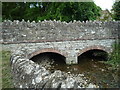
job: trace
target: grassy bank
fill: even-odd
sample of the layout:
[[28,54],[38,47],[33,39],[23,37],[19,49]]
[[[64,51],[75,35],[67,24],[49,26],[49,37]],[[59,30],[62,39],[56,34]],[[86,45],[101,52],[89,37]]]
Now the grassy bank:
[[113,49],[114,47],[112,54],[111,52],[110,58],[107,62],[107,63],[112,65],[114,69],[115,68],[116,68],[120,66],[120,43],[117,43],[113,45]]
[[118,85],[119,88],[120,86],[120,41],[119,43],[115,43],[113,46],[113,49],[114,47],[112,54],[111,52],[110,59],[106,62],[104,63],[109,64],[112,66],[111,71],[113,72],[113,76],[116,81]]
[[1,57],[2,55],[2,60],[1,59],[0,61],[2,61],[2,84],[2,88],[13,88],[13,86],[11,74],[10,60],[10,51],[1,51],[0,54]]

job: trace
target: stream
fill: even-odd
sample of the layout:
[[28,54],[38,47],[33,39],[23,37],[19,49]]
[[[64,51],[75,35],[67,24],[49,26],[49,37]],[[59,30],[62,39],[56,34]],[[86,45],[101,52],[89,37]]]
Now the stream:
[[45,56],[43,53],[44,58],[44,60],[42,56],[42,59],[42,61],[39,61],[41,58],[41,57],[37,57],[33,59],[36,59],[34,60],[39,59],[38,61],[36,61],[39,65],[40,64],[46,68],[46,69],[51,71],[51,73],[55,71],[56,70],[60,70],[60,71],[76,75],[81,74],[83,74],[83,79],[84,77],[86,78],[88,83],[92,83],[100,87],[101,88],[118,88],[117,75],[113,69],[112,71],[112,66],[109,65],[102,62],[106,62],[104,61],[103,61],[98,58],[97,59],[95,58],[90,58],[84,57],[80,58],[79,63],[74,65],[70,65],[64,64],[66,63],[62,60],[60,59],[63,59],[59,57],[52,59],[50,59],[49,56]]
[[103,63],[97,60],[91,59],[92,60],[85,58],[87,59],[80,60],[82,61],[78,64],[74,65],[68,65],[58,62],[53,63],[51,66],[51,67],[48,68],[51,72],[56,70],[60,70],[64,72],[68,72],[72,74],[84,74],[84,78],[85,76],[88,80],[89,81],[95,84],[96,85],[97,85],[101,88],[113,88],[117,87],[117,83],[115,79],[114,72],[115,71],[110,70],[111,68],[111,66]]

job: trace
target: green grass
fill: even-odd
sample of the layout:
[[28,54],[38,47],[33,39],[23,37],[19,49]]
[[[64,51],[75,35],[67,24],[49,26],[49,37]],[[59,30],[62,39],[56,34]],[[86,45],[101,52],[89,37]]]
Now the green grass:
[[[2,56],[2,60],[0,60],[2,63],[2,88],[13,88],[12,78],[11,73],[10,60],[10,51],[0,51],[0,56]],[[1,68],[1,67],[0,66],[0,68]]]
[[111,54],[110,59],[107,63],[112,65],[112,66],[116,68],[116,67],[120,65],[120,44],[118,43],[119,44],[114,44],[113,47],[114,49],[112,53]]

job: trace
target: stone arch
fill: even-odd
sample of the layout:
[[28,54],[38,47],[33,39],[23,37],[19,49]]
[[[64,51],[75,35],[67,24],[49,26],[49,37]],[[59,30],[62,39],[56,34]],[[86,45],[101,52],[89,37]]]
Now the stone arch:
[[46,49],[39,50],[32,53],[28,55],[29,60],[31,57],[32,59],[32,57],[42,53],[50,52],[59,54],[65,57],[66,57],[67,54],[63,52],[60,51],[60,50],[49,48],[44,48]]
[[99,45],[94,45],[92,46],[86,47],[81,50],[80,51],[77,55],[78,56],[79,56],[85,52],[89,51],[90,50],[96,49],[104,51],[108,53],[108,55],[111,51],[112,52],[111,48],[106,47]]

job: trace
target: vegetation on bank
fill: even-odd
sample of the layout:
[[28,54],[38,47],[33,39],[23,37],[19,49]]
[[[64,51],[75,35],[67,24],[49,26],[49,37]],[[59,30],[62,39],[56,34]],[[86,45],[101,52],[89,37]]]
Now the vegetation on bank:
[[0,61],[2,61],[2,84],[2,88],[13,88],[12,77],[11,71],[10,60],[10,51],[0,51],[0,56],[2,56],[2,60],[1,59]]
[[114,68],[117,68],[120,64],[120,45],[119,41],[117,42],[113,45],[113,51],[110,56],[110,58],[107,62],[107,64],[111,64]]

